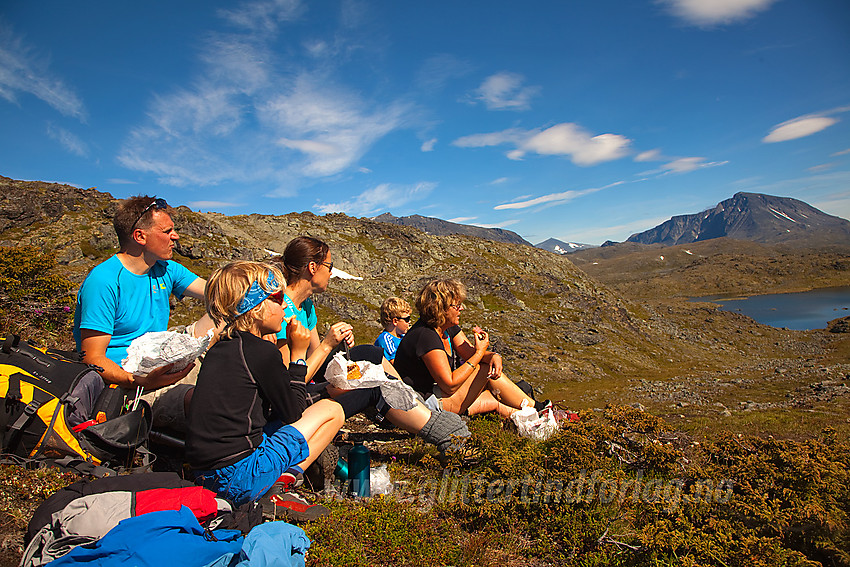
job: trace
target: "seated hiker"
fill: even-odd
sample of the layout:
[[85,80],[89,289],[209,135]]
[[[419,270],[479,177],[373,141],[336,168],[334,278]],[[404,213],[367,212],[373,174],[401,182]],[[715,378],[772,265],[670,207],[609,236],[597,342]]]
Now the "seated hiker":
[[[216,323],[227,323],[218,340],[210,349],[200,371],[189,415],[186,449],[186,457],[199,483],[238,505],[261,497],[293,465],[303,468],[310,464],[333,439],[344,420],[342,406],[331,400],[321,400],[307,407],[304,377],[308,366],[298,361],[285,365],[276,346],[262,337],[279,331],[284,324],[282,275],[276,267],[256,262],[238,261],[222,266],[210,277],[205,294],[207,312]],[[288,348],[298,360],[305,358],[311,335],[294,317],[286,322]]]
[[327,244],[312,237],[300,236],[289,242],[282,257],[274,258],[274,263],[281,266],[286,279],[286,286],[283,297],[287,316],[294,315],[312,334],[304,361],[289,349],[287,337],[288,329],[282,329],[277,339],[284,362],[294,361],[308,364],[305,378],[310,399],[318,399],[331,397],[343,406],[346,419],[369,408],[377,408],[379,419],[386,418],[389,422],[434,444],[442,452],[461,449],[461,439],[469,437],[469,430],[459,417],[446,412],[432,412],[421,402],[408,411],[388,408],[379,387],[349,390],[340,390],[329,385],[324,378],[324,370],[333,353],[342,346],[349,346],[351,360],[368,360],[374,364],[381,365],[389,376],[398,378],[398,374],[384,357],[381,349],[372,345],[354,345],[353,329],[349,323],[338,322],[331,326],[324,339],[320,340],[316,329],[317,319],[311,295],[325,292],[328,286],[333,265],[331,253]]
[[548,402],[535,402],[502,372],[502,356],[489,350],[489,335],[476,326],[472,342],[468,339],[459,326],[466,296],[466,286],[454,279],[428,281],[415,300],[419,318],[401,340],[394,364],[400,375],[410,382],[426,399],[433,394],[445,411],[471,415],[494,411],[506,418],[520,408],[523,400],[540,411]]
[[391,364],[393,361],[399,344],[401,339],[410,327],[411,313],[411,309],[409,304],[404,299],[396,297],[389,297],[382,303],[380,311],[380,321],[384,329],[377,338],[374,345],[383,348],[384,356]]
[[[101,367],[103,380],[127,388],[143,387],[149,393],[146,399],[153,404],[155,426],[182,425],[185,421],[185,412],[191,397],[191,384],[175,385],[192,370],[193,365],[173,373],[169,364],[143,376],[134,376],[122,369],[121,364],[132,341],[145,333],[167,329],[170,312],[169,296],[202,298],[206,281],[171,259],[179,236],[169,213],[170,209],[164,199],[145,196],[135,196],[121,202],[112,218],[121,249],[115,255],[93,268],[81,286],[77,296],[73,334],[79,351],[83,353],[84,361]],[[214,325],[206,316],[193,325],[194,336],[202,336]]]

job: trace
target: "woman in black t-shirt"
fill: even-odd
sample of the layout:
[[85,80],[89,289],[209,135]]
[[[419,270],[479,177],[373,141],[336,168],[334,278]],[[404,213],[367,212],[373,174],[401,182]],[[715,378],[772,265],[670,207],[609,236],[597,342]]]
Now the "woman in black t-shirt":
[[502,371],[502,359],[500,355],[489,350],[489,338],[486,332],[475,326],[472,341],[464,334],[459,325],[466,293],[465,286],[456,279],[433,280],[425,285],[416,300],[419,319],[404,336],[397,352],[394,365],[401,376],[411,381],[415,389],[428,398],[432,393],[440,400],[445,411],[470,415],[495,411],[506,418],[521,407],[523,400],[535,408],[535,401],[522,392]]

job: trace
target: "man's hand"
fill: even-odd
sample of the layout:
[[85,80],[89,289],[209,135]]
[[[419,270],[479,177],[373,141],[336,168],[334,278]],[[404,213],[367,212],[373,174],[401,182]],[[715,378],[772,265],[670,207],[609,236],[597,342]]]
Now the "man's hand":
[[134,381],[136,385],[141,386],[147,391],[156,390],[174,384],[189,374],[196,364],[192,362],[185,368],[179,371],[171,372],[173,364],[165,365],[154,370],[145,376],[134,376]]

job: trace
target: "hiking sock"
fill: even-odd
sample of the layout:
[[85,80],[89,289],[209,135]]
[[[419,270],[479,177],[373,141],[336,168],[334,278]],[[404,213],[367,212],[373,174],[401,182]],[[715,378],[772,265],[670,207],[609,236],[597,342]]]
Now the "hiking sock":
[[303,482],[303,471],[300,466],[294,465],[288,469],[278,478],[277,483],[294,488],[300,487]]
[[431,417],[418,433],[424,440],[435,445],[441,453],[444,453],[457,443],[459,438],[466,438],[471,435],[469,430],[460,416],[451,412],[441,411],[443,412],[432,412]]

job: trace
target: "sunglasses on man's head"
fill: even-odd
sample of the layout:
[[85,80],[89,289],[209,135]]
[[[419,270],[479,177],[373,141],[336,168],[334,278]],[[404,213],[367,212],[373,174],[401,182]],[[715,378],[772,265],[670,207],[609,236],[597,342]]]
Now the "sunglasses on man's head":
[[156,198],[147,206],[145,208],[137,218],[131,227],[131,232],[133,231],[138,223],[147,212],[151,210],[163,210],[168,208],[167,202],[162,198]]

